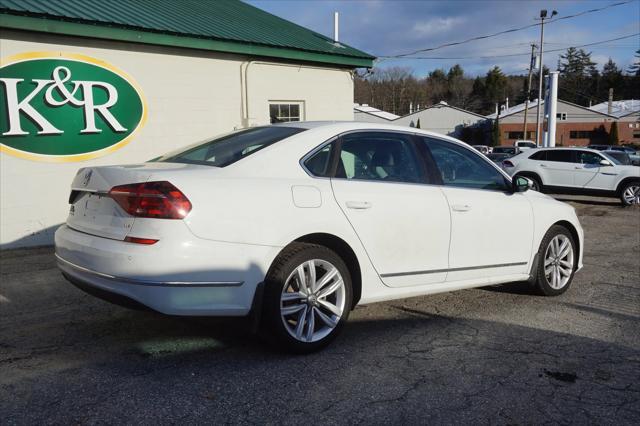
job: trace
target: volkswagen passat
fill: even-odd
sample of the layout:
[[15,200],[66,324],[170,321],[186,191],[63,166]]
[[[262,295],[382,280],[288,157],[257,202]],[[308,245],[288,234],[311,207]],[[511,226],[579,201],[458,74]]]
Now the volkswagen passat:
[[544,295],[559,295],[568,289],[575,272],[582,266],[583,232],[573,208],[529,188],[530,182],[523,178],[513,180],[475,149],[454,139],[415,129],[365,123],[288,123],[239,131],[171,153],[144,164],[86,168],[79,171],[71,186],[69,219],[56,233],[56,254],[60,268],[69,281],[88,292],[108,300],[144,306],[170,315],[225,316],[255,315],[263,331],[288,349],[304,353],[324,347],[338,334],[355,305],[502,283],[529,280]]

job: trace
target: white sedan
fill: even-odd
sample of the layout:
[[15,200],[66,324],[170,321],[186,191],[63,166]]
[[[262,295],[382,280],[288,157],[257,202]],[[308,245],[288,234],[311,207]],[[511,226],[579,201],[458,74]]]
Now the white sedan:
[[530,182],[522,178],[513,180],[478,151],[455,139],[416,129],[374,123],[290,123],[242,130],[177,151],[145,164],[82,168],[72,183],[68,221],[55,234],[58,265],[69,281],[92,294],[119,303],[142,306],[170,315],[223,316],[255,316],[264,332],[287,349],[305,353],[324,347],[338,334],[355,305],[497,284],[529,280],[544,295],[561,295],[570,285],[575,272],[582,267],[583,231],[572,207],[535,191],[527,191]]

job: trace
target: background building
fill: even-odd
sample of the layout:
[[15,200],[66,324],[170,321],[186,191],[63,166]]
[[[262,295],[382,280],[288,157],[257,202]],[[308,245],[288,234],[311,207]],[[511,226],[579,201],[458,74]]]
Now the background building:
[[390,122],[400,117],[399,116],[388,112],[377,109],[366,104],[354,104],[354,121],[365,122],[378,123],[393,124]]
[[[616,121],[616,117],[568,102],[558,99],[557,103],[556,140],[556,146],[585,146],[591,144],[607,143],[611,124]],[[527,124],[527,135],[524,139],[523,129],[525,104],[520,104],[502,111],[499,117],[499,126],[502,145],[512,145],[518,139],[523,139],[535,140],[536,118],[537,100],[529,103]],[[496,113],[486,117],[490,119],[496,119]],[[544,108],[544,100],[540,106]]]
[[611,115],[618,119],[618,129],[619,139],[621,143],[627,143],[640,144],[640,100],[623,100],[619,101],[613,101],[611,105],[611,111],[609,114],[609,103],[605,102],[594,105],[589,109]]
[[0,72],[0,135],[1,203],[0,244],[3,248],[51,243],[54,230],[67,219],[69,186],[79,167],[143,162],[171,150],[236,129],[279,121],[304,120],[353,120],[353,68],[372,66],[372,56],[239,1],[185,1],[125,2],[121,11],[112,2],[61,0],[49,2],[13,1],[0,3],[0,50],[2,57]]
[[420,123],[420,128],[445,135],[461,138],[465,127],[473,127],[483,124],[487,119],[483,116],[448,104],[444,101],[441,102],[398,118],[393,124],[413,127],[418,125],[418,120]]

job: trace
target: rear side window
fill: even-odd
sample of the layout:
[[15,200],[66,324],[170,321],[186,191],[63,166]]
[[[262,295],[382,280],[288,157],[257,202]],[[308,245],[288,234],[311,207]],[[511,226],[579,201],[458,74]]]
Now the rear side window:
[[328,177],[330,173],[330,167],[331,155],[333,144],[332,143],[325,146],[305,161],[304,164],[305,168],[313,175],[319,177]]
[[557,149],[559,150],[548,150],[546,160],[554,162],[575,162],[574,155],[573,151],[567,150]]
[[442,181],[445,186],[503,191],[507,190],[507,182],[504,176],[490,164],[479,154],[453,143],[429,138],[424,138],[432,157],[441,173]]
[[341,147],[335,177],[353,180],[374,180],[392,182],[423,183],[424,179],[417,154],[414,148],[411,136],[399,133],[383,132],[360,132],[348,134],[342,137]]
[[300,128],[271,126],[273,127],[258,127],[232,133],[188,148],[184,150],[170,153],[155,160],[161,162],[187,163],[209,165],[219,167],[224,167],[266,147],[305,130]]
[[547,152],[549,151],[539,151],[530,156],[529,159],[534,160],[543,161],[547,159]]

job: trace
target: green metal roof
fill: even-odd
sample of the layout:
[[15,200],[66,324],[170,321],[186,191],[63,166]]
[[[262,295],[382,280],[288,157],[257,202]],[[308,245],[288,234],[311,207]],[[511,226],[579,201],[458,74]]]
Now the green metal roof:
[[0,27],[127,41],[175,46],[326,63],[355,67],[371,67],[374,57],[344,44],[335,45],[332,39],[237,0],[0,0]]

